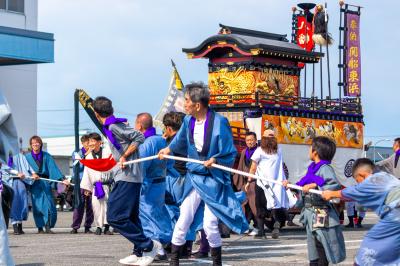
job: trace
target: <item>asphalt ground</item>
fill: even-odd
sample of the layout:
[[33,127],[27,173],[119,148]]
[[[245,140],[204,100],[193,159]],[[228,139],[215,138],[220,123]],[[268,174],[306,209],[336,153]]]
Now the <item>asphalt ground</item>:
[[[82,228],[77,235],[70,234],[72,218],[72,212],[59,212],[57,224],[54,230],[56,234],[37,234],[31,214],[24,226],[25,235],[13,235],[10,229],[9,236],[11,251],[17,265],[102,265],[119,265],[118,260],[130,254],[132,246],[128,241],[119,234],[98,236],[96,235],[84,234]],[[229,238],[223,240],[223,265],[243,265],[247,266],[266,265],[308,265],[305,229],[298,227],[286,227],[281,230],[280,238],[275,240],[267,232],[267,239],[257,240],[250,236],[244,235],[233,235]],[[337,265],[353,265],[353,259],[367,230],[379,220],[374,213],[368,212],[362,229],[344,229],[346,245],[347,260]],[[210,258],[204,259],[181,260],[181,265],[212,265]],[[155,265],[168,265],[168,263],[158,263]]]

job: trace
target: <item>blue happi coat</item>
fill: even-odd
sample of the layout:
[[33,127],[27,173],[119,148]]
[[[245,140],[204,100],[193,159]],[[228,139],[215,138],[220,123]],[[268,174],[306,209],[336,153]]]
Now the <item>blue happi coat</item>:
[[[182,175],[174,168],[175,162],[174,160],[167,160],[166,188],[166,205],[171,221],[171,225],[173,229],[180,215],[180,206],[187,195],[192,191],[193,187],[191,183],[190,177],[186,174]],[[189,230],[186,236],[186,240],[194,241],[196,237],[196,232],[202,228],[202,224],[204,209],[204,201],[199,206],[193,221],[192,225]],[[176,156],[182,156],[182,154],[176,154]]]
[[[37,180],[33,182],[31,187],[32,201],[32,207],[34,219],[37,228],[43,228],[47,223],[51,229],[55,226],[57,219],[57,211],[55,205],[54,198],[52,192],[52,183],[47,181],[41,180]],[[43,152],[43,157],[40,167],[36,162],[30,152],[25,155],[27,160],[29,164],[35,172],[37,174],[41,177],[45,177],[54,180],[63,180],[63,175],[57,166],[54,160],[50,154],[46,152]]]
[[[208,205],[213,214],[236,233],[244,233],[248,228],[248,224],[242,210],[241,205],[236,197],[231,185],[230,173],[214,168],[206,168],[204,165],[195,163],[187,163],[186,166],[188,170],[187,175],[190,179],[192,184],[206,205]],[[180,129],[172,141],[169,146],[172,152],[179,152],[186,151],[188,157],[200,160],[207,160],[213,157],[216,159],[216,163],[222,165],[229,167],[233,166],[237,152],[234,146],[231,129],[227,119],[221,115],[211,111],[209,116],[208,127],[205,133],[205,137],[202,152],[197,152],[192,135],[190,131],[190,122],[191,116],[186,116]]]
[[[141,166],[143,181],[140,200],[140,219],[146,236],[154,240],[158,240],[164,244],[170,242],[172,237],[172,228],[169,215],[165,205],[165,195],[166,185],[165,181],[166,169],[166,161],[157,159],[149,161],[143,162]],[[157,155],[159,151],[167,146],[165,139],[157,135],[147,137],[143,144],[139,145],[139,153],[141,158]]]
[[34,171],[27,161],[25,156],[21,153],[13,156],[13,165],[10,167],[25,175],[25,179],[14,178],[10,178],[8,182],[11,187],[12,187],[14,191],[14,195],[12,205],[11,213],[10,217],[12,221],[26,221],[28,217],[28,213],[29,211],[28,206],[28,202],[27,185],[32,185],[33,180],[29,178]]
[[400,265],[400,180],[393,176],[384,172],[380,172],[370,176],[360,183],[354,186],[348,187],[342,190],[342,197],[349,200],[354,201],[366,208],[374,210],[380,218],[379,222],[369,230],[365,236],[355,259],[356,264],[369,266],[376,265]]

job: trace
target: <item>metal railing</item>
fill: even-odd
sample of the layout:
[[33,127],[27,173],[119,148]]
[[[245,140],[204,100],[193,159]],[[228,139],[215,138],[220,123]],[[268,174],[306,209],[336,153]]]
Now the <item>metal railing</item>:
[[362,108],[360,98],[324,99],[320,99],[316,97],[307,98],[294,96],[265,94],[267,93],[256,92],[251,94],[236,94],[228,95],[230,94],[211,95],[210,104],[214,107],[256,107],[254,106],[263,107],[280,107],[301,110],[307,110],[325,112],[330,112],[358,114],[362,114]]

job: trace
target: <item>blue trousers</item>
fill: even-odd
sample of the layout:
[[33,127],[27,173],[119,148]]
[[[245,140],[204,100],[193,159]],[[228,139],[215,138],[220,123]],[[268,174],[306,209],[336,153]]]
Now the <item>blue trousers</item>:
[[117,181],[114,186],[109,196],[108,202],[107,217],[108,224],[115,229],[132,243],[134,244],[134,252],[139,254],[143,251],[151,251],[153,247],[153,243],[151,239],[145,236],[143,230],[139,217],[139,204],[140,200],[141,184],[122,181]]

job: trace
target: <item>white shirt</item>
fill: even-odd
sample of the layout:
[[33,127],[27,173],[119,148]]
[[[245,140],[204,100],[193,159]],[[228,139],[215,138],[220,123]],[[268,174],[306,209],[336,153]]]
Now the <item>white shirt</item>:
[[[280,150],[275,154],[268,154],[263,151],[261,147],[258,147],[250,159],[254,161],[258,164],[257,168],[256,175],[260,176],[264,178],[279,181],[287,180],[283,171],[283,162],[282,155]],[[289,208],[288,196],[284,187],[264,180],[257,179],[257,185],[263,189],[267,200],[267,209],[285,208]],[[266,187],[267,183],[270,187],[268,188]]]
[[260,161],[267,160],[276,160],[278,156],[277,154],[268,154],[260,147],[258,147],[253,154],[251,158],[251,160],[255,161],[258,164],[260,164]]
[[196,119],[195,123],[193,135],[195,146],[198,152],[201,152],[204,144],[204,134],[205,120],[201,121],[197,121]]

